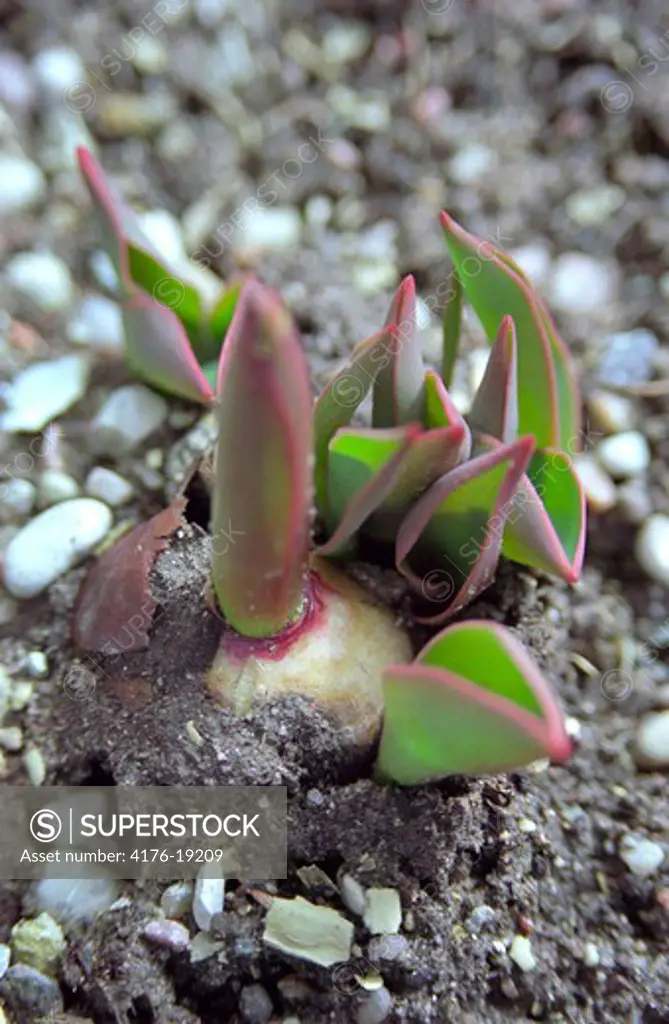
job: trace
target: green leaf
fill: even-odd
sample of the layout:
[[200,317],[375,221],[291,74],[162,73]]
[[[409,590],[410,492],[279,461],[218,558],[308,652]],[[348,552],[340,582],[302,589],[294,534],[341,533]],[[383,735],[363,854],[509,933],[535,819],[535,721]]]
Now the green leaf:
[[456,274],[451,282],[452,288],[444,306],[442,321],[443,337],[441,376],[446,387],[451,386],[454,369],[458,354],[462,320],[462,305],[463,295],[461,283]]
[[230,326],[237,304],[242,287],[246,279],[241,279],[231,284],[223,290],[212,311],[209,318],[209,326],[212,333],[217,342],[222,342]]
[[310,534],[312,431],[312,397],[307,365],[295,326],[276,293],[251,280],[244,285],[221,355],[217,392],[219,434],[216,452],[212,526],[213,582],[219,606],[230,625],[245,637],[266,637],[276,635],[296,618],[302,607]]
[[376,769],[379,777],[405,785],[415,785],[457,774],[493,773],[515,769],[545,756],[556,762],[567,758],[572,750],[561,713],[547,681],[529,655],[508,630],[487,621],[468,621],[449,627],[433,639],[410,666],[391,666],[383,673],[385,716]]
[[167,266],[163,264],[150,253],[128,242],[128,258],[130,274],[135,283],[160,304],[172,310],[188,329],[198,328],[202,318],[202,307],[200,295],[193,287],[174,275]]
[[398,531],[396,549],[397,568],[425,598],[443,605],[437,613],[418,620],[439,624],[463,607],[491,583],[498,563],[506,518],[519,482],[528,465],[534,446],[533,438],[527,437],[508,445],[499,445],[457,467],[437,481],[411,509]]
[[556,450],[543,450],[535,453],[528,467],[527,474],[521,481],[508,514],[502,550],[504,557],[560,577],[574,584],[579,578],[584,556],[586,511],[583,489],[570,457],[566,453]]
[[527,279],[509,257],[490,243],[469,234],[443,212],[442,221],[450,254],[466,297],[473,307],[490,340],[494,339],[502,318],[507,315],[513,318],[517,332],[519,427],[520,432],[534,435],[539,446],[567,448],[579,434],[578,395],[568,353],[553,327],[544,305]]

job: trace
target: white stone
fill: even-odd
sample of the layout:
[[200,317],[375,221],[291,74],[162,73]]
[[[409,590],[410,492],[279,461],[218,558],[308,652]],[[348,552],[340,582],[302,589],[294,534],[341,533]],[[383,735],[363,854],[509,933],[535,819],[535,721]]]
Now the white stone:
[[66,355],[51,361],[35,363],[29,366],[15,377],[5,392],[6,409],[0,413],[0,429],[11,431],[38,431],[72,406],[84,395],[88,383],[89,371],[88,359],[81,355]]
[[651,768],[669,768],[669,709],[648,715],[640,723],[635,740],[635,758],[642,767]]
[[30,784],[37,787],[42,785],[46,778],[46,763],[43,754],[39,748],[34,746],[26,750],[23,756],[23,762]]
[[347,908],[353,913],[360,917],[364,914],[366,906],[366,897],[364,888],[351,874],[344,874],[341,878],[339,883],[342,900]]
[[613,435],[599,443],[596,450],[598,460],[607,472],[618,478],[627,478],[641,474],[647,470],[651,460],[651,455],[647,441],[643,434],[637,431],[629,431]]
[[23,742],[23,732],[21,728],[17,726],[0,727],[0,746],[5,750],[12,752],[17,752],[22,748]]
[[326,967],[349,960],[351,955],[354,932],[354,925],[331,907],[313,904],[299,896],[294,899],[274,898],[266,917],[263,940],[269,946],[289,955]]
[[8,282],[15,291],[41,309],[48,312],[57,312],[66,309],[71,303],[73,296],[73,285],[69,268],[61,259],[50,253],[32,252],[22,252],[14,256],[8,263],[6,269],[6,277]]
[[371,888],[366,891],[366,904],[362,919],[372,935],[386,934],[396,934],[399,930],[401,923],[401,902],[399,892],[391,888]]
[[585,965],[592,968],[598,966],[600,962],[600,955],[597,946],[591,942],[585,942],[583,950],[583,960]]
[[222,913],[224,904],[225,879],[215,871],[216,865],[207,865],[206,869],[201,872],[195,882],[193,898],[193,915],[196,925],[203,931],[209,931],[214,915]]
[[599,224],[605,221],[624,205],[626,198],[626,191],[621,187],[614,184],[603,184],[593,188],[577,190],[566,199],[565,207],[569,217],[576,223],[582,226],[589,226]]
[[354,264],[352,271],[352,280],[358,290],[365,295],[375,295],[382,291],[396,286],[398,276],[396,264],[388,259],[378,259]]
[[39,508],[44,509],[60,502],[77,497],[81,491],[77,482],[70,474],[54,469],[48,469],[41,474],[38,485],[37,503]]
[[22,155],[6,153],[0,153],[0,216],[5,217],[33,207],[44,197],[46,189],[44,177],[40,169],[33,163]]
[[265,209],[261,208],[249,214],[248,223],[236,233],[234,240],[236,249],[245,251],[260,249],[283,249],[297,245],[301,237],[302,224],[299,212],[295,208],[286,206],[278,206]]
[[619,850],[620,856],[631,872],[638,877],[649,877],[655,873],[664,860],[664,851],[660,845],[641,836],[628,834],[621,839]]
[[107,910],[112,905],[118,894],[118,886],[114,880],[102,878],[61,879],[57,878],[44,878],[37,883],[30,900],[35,906],[37,910],[46,912],[67,929],[90,922],[99,914]]
[[528,972],[533,970],[538,966],[532,950],[530,939],[525,936],[519,935],[515,935],[509,949],[509,958],[524,972]]
[[530,279],[535,285],[542,285],[546,282],[551,266],[551,252],[544,242],[538,241],[511,251],[510,255],[520,268]]
[[643,525],[637,536],[635,543],[635,553],[638,563],[650,577],[665,586],[669,587],[669,516],[657,513],[649,517]]
[[575,456],[574,461],[576,472],[583,487],[588,504],[596,513],[603,513],[614,507],[616,503],[616,489],[612,480],[591,454]]
[[130,451],[138,446],[165,422],[169,411],[167,403],[161,396],[141,385],[127,385],[116,390],[111,394],[93,421],[95,429],[101,433],[96,442],[98,451],[114,453],[118,451]]
[[33,650],[28,653],[25,659],[25,669],[29,676],[35,679],[41,679],[46,678],[49,674],[49,666],[47,657],[42,650]]
[[11,479],[5,484],[0,484],[0,515],[4,519],[10,519],[23,518],[30,514],[36,499],[36,488],[30,481],[20,477]]
[[10,947],[3,942],[0,946],[0,979],[4,976],[9,966],[11,955]]
[[90,257],[90,262],[91,270],[98,284],[103,288],[115,293],[119,286],[119,278],[113,263],[108,253],[101,250],[95,250]]
[[31,72],[27,63],[22,55],[13,50],[1,50],[0,55],[0,103],[6,104],[10,108],[14,108],[23,111],[33,107],[35,98],[35,86]]
[[41,513],[20,530],[7,547],[5,554],[5,586],[13,596],[24,599],[35,597],[65,572],[86,556],[105,537],[112,525],[113,517],[108,507],[97,500],[83,498],[63,502]]
[[154,36],[146,35],[136,42],[132,62],[139,72],[145,75],[160,75],[168,69],[170,64],[169,53],[159,39]]
[[190,911],[192,903],[193,893],[193,886],[191,882],[187,881],[180,881],[172,884],[167,887],[162,894],[160,903],[161,909],[167,918],[172,918],[177,919],[181,917],[185,917]]
[[364,54],[370,43],[371,36],[368,26],[362,22],[341,20],[334,23],[332,27],[327,30],[323,39],[323,53],[327,62],[335,64],[343,64],[356,59]]
[[603,309],[615,301],[618,290],[618,272],[615,266],[602,260],[578,252],[568,252],[560,255],[554,264],[549,283],[550,300],[558,309],[573,313],[591,313],[597,310]]
[[474,143],[460,150],[449,162],[448,169],[452,180],[457,184],[463,185],[473,183],[477,181],[494,168],[497,164],[497,157],[495,152],[486,146]]
[[636,426],[636,411],[633,403],[629,398],[606,391],[595,390],[588,396],[588,407],[597,427],[608,434],[616,434],[631,430]]
[[67,330],[68,338],[75,344],[89,345],[94,348],[119,350],[123,348],[124,335],[121,310],[117,304],[104,296],[88,295],[81,301],[69,323]]
[[163,261],[168,264],[183,259],[186,255],[183,240],[182,230],[178,220],[165,210],[158,209],[147,211],[137,215],[139,226],[150,242],[160,254]]
[[68,47],[60,46],[55,46],[42,50],[33,61],[33,71],[37,81],[42,88],[49,96],[61,99],[64,92],[75,84],[86,80],[86,70],[76,51]]
[[114,471],[104,467],[94,467],[88,475],[84,484],[84,492],[93,498],[98,498],[114,508],[124,504],[129,501],[134,492],[132,484]]

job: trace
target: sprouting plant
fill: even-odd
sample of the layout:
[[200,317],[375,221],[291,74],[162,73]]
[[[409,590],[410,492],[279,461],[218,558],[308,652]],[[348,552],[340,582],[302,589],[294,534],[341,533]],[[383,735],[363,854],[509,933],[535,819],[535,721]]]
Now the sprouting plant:
[[[457,412],[438,373],[424,368],[418,345],[414,283],[410,277],[402,281],[382,331],[359,345],[313,404],[305,356],[293,321],[277,295],[252,279],[241,290],[217,367],[215,408],[219,426],[211,491],[211,603],[221,618],[220,647],[208,676],[209,689],[240,715],[259,703],[299,693],[324,707],[356,750],[380,740],[377,774],[405,785],[454,773],[506,770],[543,756],[565,758],[571,746],[548,683],[510,631],[490,622],[459,622],[436,635],[413,662],[410,641],[388,610],[378,606],[334,564],[351,556],[370,539],[394,549],[398,570],[437,609],[422,621],[443,623],[492,581],[500,554],[575,579],[582,559],[583,499],[567,453],[560,453],[560,471],[536,484],[543,465],[557,455],[553,448],[537,451],[533,434],[519,436],[528,403],[520,404],[522,353],[533,344],[521,303],[515,307],[513,320],[502,308],[488,368],[467,421]],[[117,587],[116,570],[142,551],[142,585],[147,586],[151,561],[178,522],[183,501],[148,539],[146,523],[101,557],[81,592],[74,637],[81,647],[99,649],[106,636],[97,612]],[[191,349],[184,335],[179,335],[180,357],[170,364],[168,388],[184,395]],[[372,389],[372,426],[352,426],[353,415]],[[453,347],[453,312],[446,317],[445,351]],[[525,301],[531,304],[534,294],[523,280]],[[160,335],[154,335],[152,353],[159,351]],[[523,325],[516,339],[515,318]]]

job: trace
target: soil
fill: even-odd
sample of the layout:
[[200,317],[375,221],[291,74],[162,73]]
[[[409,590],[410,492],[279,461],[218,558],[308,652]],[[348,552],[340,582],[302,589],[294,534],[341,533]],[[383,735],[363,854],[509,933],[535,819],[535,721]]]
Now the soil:
[[[261,942],[265,911],[252,885],[235,887],[214,927],[225,955],[201,961],[147,945],[141,933],[161,897],[158,883],[127,883],[125,900],[70,941],[61,979],[67,1014],[99,1024],[214,1024],[256,1021],[243,994],[259,983],[272,1000],[272,1022],[490,1024],[535,1020],[560,1024],[669,1023],[669,856],[653,878],[634,877],[617,855],[621,836],[636,832],[666,843],[669,830],[665,774],[639,770],[631,749],[642,714],[662,706],[668,672],[661,658],[620,699],[605,686],[606,674],[620,669],[622,645],[644,641],[669,616],[666,591],[647,580],[629,551],[632,528],[619,508],[591,519],[585,577],[574,590],[504,563],[492,587],[461,616],[492,618],[513,628],[559,689],[577,744],[569,764],[483,779],[458,778],[408,790],[372,781],[370,765],[343,757],[330,721],[298,697],[237,722],[217,707],[201,685],[221,632],[205,601],[209,542],[200,524],[191,521],[159,556],[150,582],[158,602],[148,647],[115,659],[85,658],[71,643],[74,600],[91,564],[72,571],[3,628],[0,655],[10,669],[36,648],[47,652],[51,671],[20,721],[30,742],[41,748],[54,784],[280,784],[289,793],[289,875],[266,888],[346,910],[335,884],[347,873],[364,885],[398,888],[403,910],[401,941],[381,943],[356,918],[356,959],[329,971],[272,951]],[[282,4],[248,2],[240,17],[256,72],[228,92],[207,82],[204,56],[214,36],[189,13],[164,32],[172,67],[164,77],[178,102],[178,124],[192,134],[191,152],[185,160],[151,138],[112,136],[101,98],[85,116],[108,170],[123,177],[132,200],[180,215],[207,190],[221,186],[221,223],[309,138],[345,138],[356,148],[306,165],[281,198],[303,212],[312,196],[327,196],[340,213],[338,230],[309,228],[301,246],[258,257],[256,272],[281,290],[301,326],[316,386],[353,343],[379,327],[390,289],[363,296],[352,284],[349,234],[389,220],[398,229],[397,269],[415,274],[421,294],[430,295],[448,271],[435,219],[443,204],[478,234],[501,238],[507,249],[539,240],[553,252],[583,251],[615,261],[622,276],[620,296],[594,330],[586,318],[557,316],[583,368],[586,392],[597,378],[595,341],[607,329],[649,326],[665,342],[668,320],[653,284],[666,268],[669,119],[658,89],[664,73],[635,79],[628,66],[661,30],[660,3],[484,2],[402,3],[295,0]],[[82,4],[12,4],[0,41],[30,56],[55,39],[70,44],[93,71],[137,22],[136,3]],[[368,48],[341,70],[339,81],[386,97],[392,116],[383,132],[351,127],[330,109],[327,82],[313,69],[279,58],[289,29],[320,40],[342,17],[357,18],[372,30]],[[92,284],[87,256],[96,243],[87,223],[77,235],[26,218],[2,244],[8,253],[39,240],[65,258],[83,286]],[[668,511],[666,401],[663,397],[637,401],[654,457],[644,486],[654,511]],[[569,193],[611,179],[629,190],[623,211],[595,226],[578,227],[563,212]],[[351,573],[410,625],[411,601],[393,570],[361,561]],[[449,179],[444,167],[455,152],[479,142],[495,151],[499,168],[473,185]],[[126,372],[104,366],[64,429],[73,431]],[[372,964],[391,996],[387,1017],[378,1017],[355,977]],[[0,883],[0,941],[6,941],[28,885]],[[536,969],[521,971],[507,953],[516,934],[530,936]],[[163,488],[145,487],[131,511],[135,521],[164,507]],[[214,263],[223,276],[257,258],[228,246]],[[610,110],[602,90],[621,80],[632,92],[630,107]],[[55,353],[64,348],[60,326],[37,315],[33,321]],[[128,62],[112,89],[152,91]],[[167,426],[151,443],[168,451],[184,432]],[[84,210],[83,188],[61,175],[62,192]],[[27,781],[21,758],[9,756],[8,784]],[[314,864],[334,882],[318,887],[302,869]],[[205,741],[200,748],[189,743],[184,728],[191,720]],[[430,634],[412,627],[417,649]],[[587,957],[587,943],[598,947],[598,964]]]

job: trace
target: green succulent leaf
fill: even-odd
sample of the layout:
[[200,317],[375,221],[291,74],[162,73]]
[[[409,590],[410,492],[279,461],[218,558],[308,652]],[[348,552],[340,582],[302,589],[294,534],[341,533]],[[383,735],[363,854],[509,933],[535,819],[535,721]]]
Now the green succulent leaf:
[[214,399],[214,393],[195,357],[181,322],[171,309],[156,302],[142,292],[137,293],[122,304],[122,313],[126,343],[126,355],[128,364],[136,375],[159,389],[202,404],[209,404]]
[[274,636],[296,618],[302,606],[310,530],[312,427],[312,395],[306,362],[295,326],[277,294],[257,282],[249,280],[242,290],[221,356],[217,392],[219,435],[216,454],[212,528],[213,580],[218,605],[231,626],[246,637]]
[[172,309],[187,329],[195,331],[199,328],[202,318],[202,307],[201,298],[196,289],[175,275],[150,252],[133,244],[128,242],[127,249],[129,271],[133,282],[162,305]]
[[556,450],[543,450],[535,453],[531,460],[525,477],[521,480],[507,517],[502,550],[504,557],[560,577],[574,584],[579,578],[584,557],[586,512],[583,489],[569,454]]
[[458,277],[455,274],[450,282],[451,288],[444,306],[442,318],[443,339],[441,376],[446,387],[451,385],[459,348],[459,343],[461,332],[463,295],[462,286]]
[[507,314],[513,318],[517,334],[519,428],[522,433],[532,433],[540,447],[571,448],[579,434],[580,402],[569,355],[553,324],[543,303],[526,277],[507,255],[488,242],[469,234],[446,214],[442,213],[442,222],[448,248],[465,295],[474,309],[490,340],[494,339],[502,318]]
[[439,612],[418,620],[433,623],[441,623],[463,607],[491,583],[498,563],[506,518],[521,477],[527,468],[534,449],[534,439],[527,437],[507,445],[498,445],[452,470],[436,482],[417,502],[406,517],[397,533],[396,554],[397,568],[423,597],[440,605]]
[[220,343],[224,338],[230,326],[245,279],[235,281],[225,288],[216,303],[209,317],[209,326],[214,339]]
[[504,443],[509,443],[517,437],[518,431],[517,362],[517,349],[514,322],[510,317],[504,317],[491,351],[484,375],[475,397],[469,416],[469,422],[472,430],[497,438]]
[[418,336],[415,283],[412,276],[408,274],[402,281],[393,300],[385,326],[388,330],[387,350],[384,361],[378,364],[374,382],[373,393],[372,425],[376,428],[389,428],[423,420],[424,408],[424,381],[425,371]]
[[407,666],[389,666],[382,678],[385,712],[376,770],[380,778],[408,786],[438,780],[453,774],[480,774],[514,770],[546,756],[556,762],[564,760],[572,753],[572,744],[565,730],[564,720],[548,683],[526,651],[508,630],[494,623],[473,620],[451,626],[440,633],[421,651],[415,662]]

